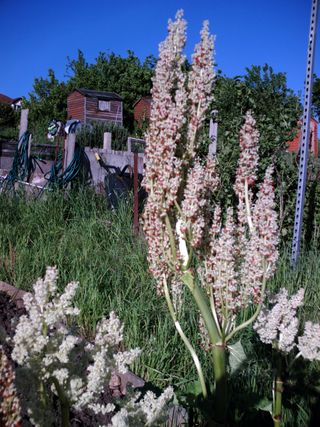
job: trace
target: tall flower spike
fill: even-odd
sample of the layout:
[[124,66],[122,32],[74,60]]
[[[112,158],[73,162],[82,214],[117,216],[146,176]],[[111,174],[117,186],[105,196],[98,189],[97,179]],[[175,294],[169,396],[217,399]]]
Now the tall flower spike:
[[164,224],[163,219],[176,200],[181,180],[181,160],[176,158],[176,148],[181,139],[182,129],[185,123],[185,114],[187,106],[187,98],[185,90],[185,76],[182,69],[185,62],[185,57],[182,52],[186,41],[186,23],[183,18],[183,11],[178,11],[175,22],[169,21],[168,28],[168,35],[165,41],[160,44],[160,52],[153,80],[152,99],[152,105],[149,130],[146,137],[147,145],[145,153],[146,163],[144,185],[148,194],[148,200],[144,213],[144,231],[149,248],[148,255],[151,271],[158,280],[159,290],[160,292],[163,274],[168,274],[167,252],[170,248],[169,243],[169,236]]
[[213,235],[211,242],[211,252],[207,260],[206,283],[212,287],[215,305],[221,320],[221,316],[226,320],[232,321],[237,308],[240,306],[239,302],[237,278],[236,265],[236,253],[235,226],[233,218],[233,208],[228,208],[226,222],[222,228],[218,237]]
[[180,10],[176,16],[176,22],[169,21],[168,30],[168,36],[164,42],[160,44],[160,52],[153,80],[152,97],[152,104],[149,130],[146,136],[147,145],[145,153],[146,157],[146,170],[144,183],[147,191],[152,195],[157,191],[158,196],[168,200],[162,200],[163,209],[170,207],[174,200],[178,189],[180,164],[175,157],[176,145],[180,140],[182,128],[185,122],[185,114],[187,106],[185,87],[185,76],[182,70],[185,61],[185,57],[182,52],[186,41],[186,23],[182,18],[183,14]]
[[196,139],[197,133],[204,119],[207,111],[213,98],[212,93],[212,87],[214,79],[213,59],[214,47],[214,37],[209,32],[209,22],[205,20],[201,33],[201,40],[196,46],[192,58],[192,68],[189,74],[188,86],[189,96],[190,114],[188,128],[188,144],[187,148],[188,154],[192,159],[195,155],[196,145]]
[[246,306],[251,302],[260,303],[262,281],[270,278],[275,271],[279,253],[277,247],[279,239],[277,221],[277,215],[275,209],[274,191],[272,178],[273,166],[270,166],[266,172],[264,180],[260,187],[255,205],[252,210],[252,221],[253,227],[248,239],[245,241],[243,251],[244,260],[240,268],[242,300],[243,305]]
[[252,215],[253,224],[259,235],[260,241],[259,250],[268,264],[267,279],[274,273],[279,254],[277,248],[279,241],[279,233],[277,221],[277,214],[275,208],[275,198],[272,175],[274,169],[272,165],[267,168],[263,182],[258,193],[257,198]]
[[247,111],[245,118],[245,122],[240,131],[240,155],[236,175],[235,188],[234,186],[235,191],[238,196],[243,194],[245,181],[247,181],[249,187],[255,183],[256,179],[256,172],[258,164],[258,151],[259,133],[256,127],[256,122],[252,115],[251,111]]

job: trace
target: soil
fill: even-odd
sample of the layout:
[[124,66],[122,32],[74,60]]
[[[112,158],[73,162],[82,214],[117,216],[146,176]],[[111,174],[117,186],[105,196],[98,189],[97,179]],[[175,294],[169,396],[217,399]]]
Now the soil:
[[[12,344],[6,339],[13,337],[16,325],[21,315],[26,314],[26,310],[21,303],[21,299],[17,299],[15,300],[5,292],[0,291],[0,343],[4,349],[4,350],[15,369],[17,367],[11,358]],[[92,411],[86,410],[74,412],[70,413],[71,427],[93,426],[106,425],[111,421],[112,414],[100,415],[95,415]],[[111,390],[107,384],[104,391],[100,396],[99,403],[104,404],[111,403],[112,399]],[[25,410],[22,410],[22,426],[31,426],[28,415]],[[19,399],[23,408],[23,396],[19,393]],[[0,416],[0,426],[2,425]]]

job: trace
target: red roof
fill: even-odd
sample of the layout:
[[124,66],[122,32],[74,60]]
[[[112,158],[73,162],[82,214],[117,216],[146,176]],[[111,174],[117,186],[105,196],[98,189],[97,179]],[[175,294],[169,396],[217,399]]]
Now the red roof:
[[9,97],[3,94],[0,94],[0,103],[5,104],[10,104],[11,106],[12,100],[13,102],[12,98]]

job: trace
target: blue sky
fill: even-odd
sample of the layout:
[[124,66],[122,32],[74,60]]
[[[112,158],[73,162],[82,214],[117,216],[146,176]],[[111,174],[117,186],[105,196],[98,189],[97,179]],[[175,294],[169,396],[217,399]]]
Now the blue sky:
[[[165,38],[168,17],[174,17],[176,9],[183,8],[188,24],[188,40],[186,52],[189,56],[198,39],[202,21],[209,18],[211,31],[216,35],[216,63],[224,74],[230,77],[243,74],[246,67],[268,63],[277,71],[287,72],[288,85],[297,92],[303,90],[311,0],[164,0],[160,1],[146,0],[77,0],[58,0],[54,1],[38,0],[0,0],[0,64],[0,92],[12,97],[27,96],[32,89],[34,78],[47,75],[48,68],[53,68],[58,78],[63,79],[66,72],[66,57],[76,58],[78,48],[83,51],[88,62],[94,61],[99,51],[114,52],[124,56],[129,48],[143,60],[147,54],[157,55],[159,42]],[[320,76],[320,41],[316,48],[315,72]]]

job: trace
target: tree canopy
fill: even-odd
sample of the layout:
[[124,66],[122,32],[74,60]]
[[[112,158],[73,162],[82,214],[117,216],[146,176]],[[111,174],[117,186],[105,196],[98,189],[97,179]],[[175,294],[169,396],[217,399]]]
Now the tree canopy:
[[286,143],[293,139],[298,129],[298,122],[301,111],[299,99],[287,85],[285,73],[275,73],[270,65],[254,66],[247,68],[245,76],[237,76],[233,78],[218,75],[215,90],[215,99],[212,108],[218,110],[218,142],[217,153],[219,161],[222,166],[221,174],[223,182],[223,198],[229,197],[232,193],[229,188],[232,175],[239,157],[239,146],[238,141],[239,133],[246,111],[251,110],[253,115],[257,122],[257,126],[260,133],[259,153],[260,161],[259,176],[263,175],[267,166],[274,161],[277,170],[279,168],[286,150]]

